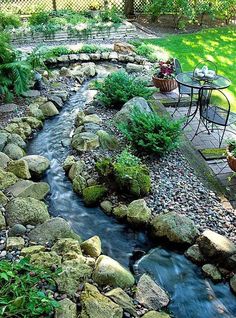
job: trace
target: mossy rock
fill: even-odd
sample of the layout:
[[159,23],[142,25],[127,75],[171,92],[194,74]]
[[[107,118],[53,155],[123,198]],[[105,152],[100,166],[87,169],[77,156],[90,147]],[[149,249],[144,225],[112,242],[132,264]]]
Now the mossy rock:
[[84,252],[88,255],[95,258],[100,256],[101,252],[101,241],[99,237],[97,236],[93,236],[87,240],[83,242],[82,241],[81,247]]
[[67,172],[69,171],[71,167],[76,161],[74,156],[72,155],[73,156],[68,156],[65,160],[63,164],[63,169]]
[[[5,218],[0,210],[0,230],[5,230],[6,228],[6,223]],[[0,204],[1,206],[1,202]]]
[[23,122],[25,122],[29,124],[32,129],[41,129],[43,126],[43,122],[40,120],[32,116],[27,116],[29,117],[23,117],[21,118]]
[[5,172],[4,170],[0,169],[0,190],[3,190],[16,183],[18,179],[13,173],[9,172]]
[[8,200],[8,199],[2,191],[0,191],[0,205],[4,205],[3,206],[7,204]]
[[8,164],[11,160],[5,153],[1,152],[0,153],[0,169],[6,169]]
[[70,238],[63,238],[61,239],[60,239],[53,245],[52,250],[53,251],[62,256],[67,253],[72,252],[74,252],[80,255],[82,255],[81,249],[78,240],[77,240]]
[[20,159],[18,160],[9,162],[8,167],[7,165],[7,170],[10,172],[14,173],[17,177],[24,179],[30,179],[31,177],[31,175],[29,170],[28,163],[24,160]]
[[82,175],[86,167],[85,162],[83,160],[79,160],[77,161],[71,165],[70,169],[69,170],[69,176],[70,180],[73,180],[76,176],[81,175]]
[[107,188],[105,186],[101,185],[96,185],[88,187],[83,190],[83,198],[86,205],[91,206],[95,205],[105,196],[107,192]]
[[116,137],[111,135],[105,131],[103,130],[98,130],[96,134],[98,135],[99,139],[99,141],[101,148],[111,150],[116,150],[118,147],[119,146],[118,141]]
[[74,192],[79,193],[77,194],[82,195],[84,189],[86,188],[87,184],[86,180],[83,176],[79,175],[78,175],[73,179],[72,183]]
[[136,225],[143,225],[147,224],[151,217],[151,211],[149,207],[147,205],[144,199],[140,199],[131,202],[128,207],[127,215],[127,219],[129,223]]
[[17,145],[13,143],[8,143],[3,150],[4,153],[13,160],[17,160],[22,158],[23,156],[24,158],[25,152],[22,148]]
[[21,148],[24,149],[26,148],[26,143],[22,138],[21,136],[15,133],[10,134],[8,137],[8,141],[6,142],[10,143],[15,144]]
[[31,255],[30,259],[30,263],[33,265],[43,268],[49,268],[53,266],[53,265],[60,266],[61,264],[61,256],[60,256],[56,253],[52,251],[50,252],[44,252],[40,251],[42,252],[35,253]]
[[128,210],[127,206],[123,204],[119,204],[118,206],[114,207],[113,211],[113,215],[114,215],[118,218],[125,218],[127,216]]
[[28,106],[30,116],[33,116],[39,120],[42,121],[46,118],[45,117],[41,109],[39,109],[39,105],[35,103],[33,103],[29,105],[29,108]]

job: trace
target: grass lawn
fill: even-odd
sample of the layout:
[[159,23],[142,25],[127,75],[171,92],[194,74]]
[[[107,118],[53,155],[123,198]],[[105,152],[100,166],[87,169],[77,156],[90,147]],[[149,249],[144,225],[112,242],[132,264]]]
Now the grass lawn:
[[149,45],[156,51],[158,56],[165,57],[169,56],[178,58],[182,65],[184,71],[191,71],[201,59],[208,59],[212,61],[217,65],[219,74],[229,78],[232,82],[231,86],[226,90],[224,91],[230,99],[232,110],[236,113],[236,27],[220,27],[222,28],[206,29],[197,33],[180,35],[174,35],[159,39],[145,39],[141,41]]

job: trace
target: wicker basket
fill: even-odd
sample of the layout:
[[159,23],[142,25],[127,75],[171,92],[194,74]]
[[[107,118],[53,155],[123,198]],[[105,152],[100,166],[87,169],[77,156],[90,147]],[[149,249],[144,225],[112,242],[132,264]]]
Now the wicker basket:
[[233,156],[228,147],[227,147],[226,151],[227,155],[227,159],[229,167],[235,172],[236,172],[236,157]]
[[177,88],[177,83],[175,79],[165,79],[159,78],[155,76],[154,75],[152,79],[155,86],[155,87],[160,88],[160,92],[169,92]]

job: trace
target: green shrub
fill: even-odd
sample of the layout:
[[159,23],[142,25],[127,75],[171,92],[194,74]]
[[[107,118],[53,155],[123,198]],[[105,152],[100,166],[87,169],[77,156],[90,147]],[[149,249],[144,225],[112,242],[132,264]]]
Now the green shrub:
[[0,261],[0,317],[15,317],[19,318],[30,317],[50,317],[55,308],[59,307],[59,304],[44,291],[47,290],[53,290],[57,287],[52,276],[56,275],[49,271],[43,270],[29,264],[26,259],[22,259],[19,263],[15,262],[12,263],[4,260]]
[[123,18],[122,14],[118,12],[115,6],[111,7],[113,8],[107,8],[100,13],[99,18],[100,18],[102,22],[112,22],[116,24],[120,24],[122,22]]
[[109,107],[121,108],[123,105],[125,103],[132,98],[137,96],[146,98],[150,98],[152,94],[152,90],[146,86],[146,82],[141,80],[137,80],[124,71],[118,71],[112,73],[107,76],[103,82],[97,82],[95,86],[98,89],[97,100],[106,106]]
[[109,158],[104,158],[96,163],[96,169],[99,174],[104,180],[104,181],[108,182],[114,186],[114,183],[117,189],[124,194],[130,195],[134,197],[141,197],[146,195],[150,190],[151,186],[151,182],[149,172],[147,167],[141,163],[140,159],[132,154],[129,150],[125,149],[120,153],[114,161]]
[[50,12],[40,11],[38,12],[36,12],[32,13],[32,14],[29,19],[29,24],[33,26],[35,26],[43,24],[47,24],[49,20],[49,18]]
[[20,26],[21,24],[21,22],[19,16],[12,14],[1,12],[0,13],[0,31],[3,30],[4,30],[9,27],[14,27],[16,28]]
[[160,156],[174,149],[178,146],[181,133],[181,127],[182,121],[178,120],[171,120],[166,117],[161,117],[154,113],[149,113],[143,112],[136,108],[132,112],[129,124],[125,123],[118,124],[118,128],[129,141],[136,147],[142,151],[152,152]]

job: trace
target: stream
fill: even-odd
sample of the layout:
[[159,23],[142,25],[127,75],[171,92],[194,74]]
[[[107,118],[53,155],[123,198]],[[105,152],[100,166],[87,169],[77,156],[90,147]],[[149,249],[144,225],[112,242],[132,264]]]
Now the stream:
[[[171,300],[168,310],[177,318],[236,318],[236,298],[231,292],[228,284],[214,284],[202,276],[200,268],[195,265],[185,258],[182,254],[159,247],[154,248],[148,238],[147,233],[140,231],[135,231],[125,224],[120,223],[115,219],[102,212],[100,208],[91,208],[85,207],[83,201],[72,189],[72,184],[66,176],[62,167],[63,162],[70,152],[70,147],[64,147],[61,142],[69,137],[73,127],[76,114],[91,97],[90,92],[87,88],[89,83],[85,83],[77,93],[70,98],[58,116],[46,121],[44,127],[28,144],[27,154],[37,154],[47,157],[51,162],[50,168],[46,174],[43,181],[48,182],[51,188],[51,192],[47,199],[50,213],[54,216],[61,216],[69,222],[74,231],[86,239],[94,235],[98,235],[102,241],[103,253],[115,259],[125,266],[133,267],[137,277],[146,271],[170,294]],[[141,254],[140,250],[148,253],[137,261],[136,256]],[[105,70],[99,67],[100,72],[99,76],[104,76]]]

